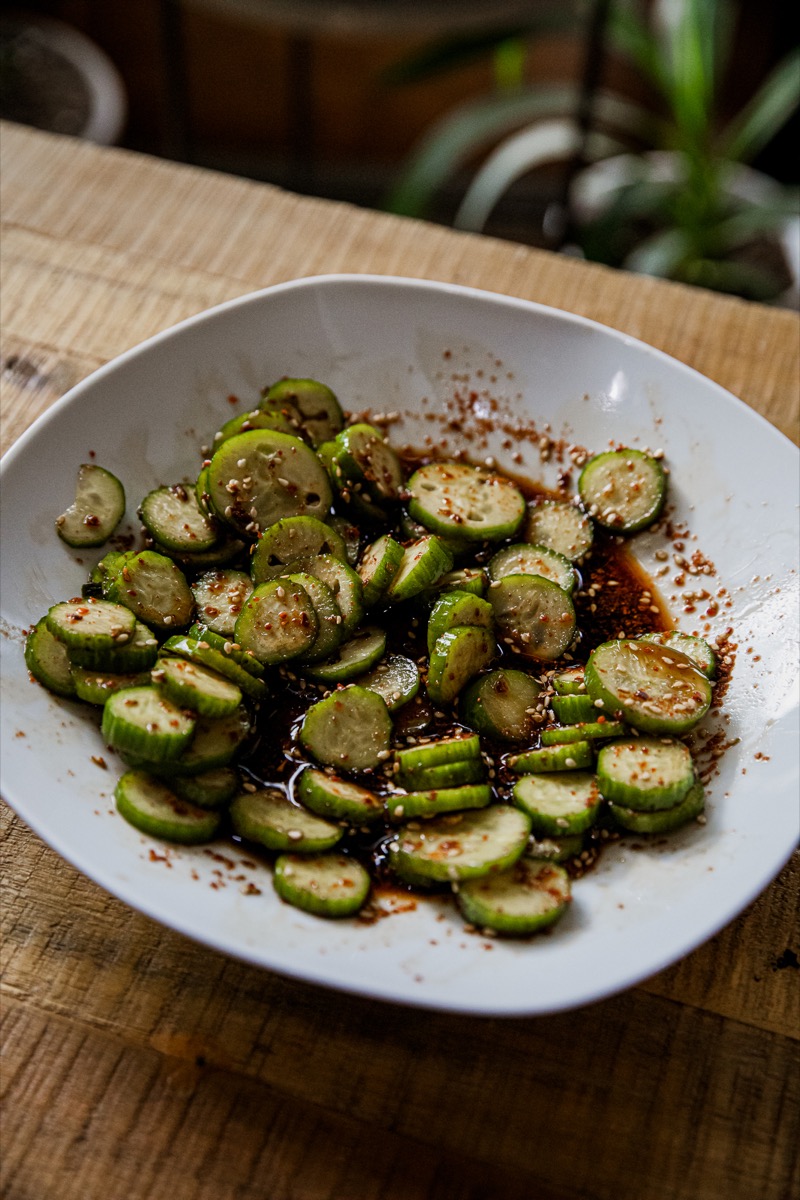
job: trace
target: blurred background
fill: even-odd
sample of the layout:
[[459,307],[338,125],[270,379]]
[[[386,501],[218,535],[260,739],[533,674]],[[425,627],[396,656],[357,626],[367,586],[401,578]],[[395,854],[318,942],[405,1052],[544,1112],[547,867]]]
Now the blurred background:
[[278,184],[296,191],[429,219],[763,301],[798,307],[800,264],[800,118],[800,6],[779,0],[417,0],[42,0],[15,6],[0,19],[0,115],[12,120]]

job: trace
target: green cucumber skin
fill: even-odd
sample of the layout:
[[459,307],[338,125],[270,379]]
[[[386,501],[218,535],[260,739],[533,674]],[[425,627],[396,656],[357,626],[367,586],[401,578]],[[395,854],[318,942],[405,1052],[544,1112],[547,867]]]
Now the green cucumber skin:
[[699,783],[692,786],[682,801],[670,808],[650,811],[637,811],[611,802],[608,807],[615,824],[622,830],[642,835],[657,835],[670,833],[696,820],[702,815],[705,802],[703,785]]
[[[461,883],[457,896],[457,903],[462,915],[467,922],[483,930],[489,930],[504,936],[529,936],[553,925],[566,911],[571,898],[571,890],[569,878],[565,870],[551,861],[532,859],[526,855],[520,859],[508,870],[500,874]],[[513,911],[515,904],[529,911]]]
[[[584,466],[578,480],[578,491],[585,508],[598,524],[617,533],[630,534],[641,531],[654,523],[662,511],[666,496],[666,477],[661,462],[641,451],[627,448],[619,451],[606,451],[592,457]],[[626,516],[622,510],[629,506],[624,498],[622,504],[618,504],[616,499],[603,501],[613,506],[601,510],[598,503],[600,493],[596,487],[595,478],[607,465],[640,464],[653,479],[655,490],[654,498],[646,507],[636,504],[632,505],[637,511],[635,515]],[[642,490],[640,486],[637,490],[637,496],[641,496]]]
[[[609,716],[618,716],[639,732],[667,736],[680,735],[690,731],[702,720],[710,707],[713,693],[711,683],[688,657],[680,652],[642,641],[620,639],[603,643],[592,651],[585,668],[586,690],[593,700],[603,701],[603,711]],[[669,673],[674,674],[676,681],[685,684],[683,698],[670,693],[669,704],[673,706],[672,711],[658,711],[655,700],[641,700],[637,693],[642,689],[633,683],[625,689],[612,686],[607,677],[620,655],[631,658],[645,674],[649,672],[654,680]],[[687,707],[678,709],[678,700]],[[671,666],[676,666],[675,673],[671,672]]]
[[594,753],[590,742],[577,742],[566,745],[556,745],[526,752],[509,760],[509,765],[516,774],[523,774],[565,770],[585,769],[592,766],[594,762]]
[[494,622],[492,606],[481,598],[470,593],[455,590],[445,594],[437,601],[432,610],[428,622],[427,637],[428,653],[431,654],[440,636],[452,628],[460,626],[472,626],[492,629]]
[[374,769],[389,756],[392,723],[385,701],[375,693],[354,684],[312,705],[306,712],[300,731],[300,741],[308,752],[321,764],[347,771],[357,771]]
[[[341,855],[330,854],[314,856],[283,854],[276,860],[273,878],[274,889],[283,901],[315,916],[331,919],[344,919],[354,916],[363,906],[369,894],[371,883],[368,872],[355,860]],[[319,888],[319,876],[327,873],[330,867],[338,864],[349,885],[335,897],[331,894],[321,895],[320,891],[329,891],[325,887]]]
[[54,694],[69,699],[74,698],[76,694],[75,683],[71,672],[68,654],[64,643],[53,634],[48,627],[46,616],[41,618],[27,636],[24,651],[25,663],[30,673],[41,685]]
[[426,687],[429,698],[436,704],[449,704],[455,701],[464,687],[472,678],[490,665],[497,655],[497,645],[493,634],[487,629],[476,626],[456,626],[445,633],[437,640],[430,658]]
[[[128,771],[120,778],[115,789],[116,808],[125,820],[140,832],[159,839],[187,845],[203,844],[213,840],[221,823],[218,812],[205,810],[177,796],[159,780],[142,771]],[[156,791],[163,807],[163,816],[155,816],[142,810],[135,802],[134,795],[137,790]]]
[[416,790],[388,797],[386,803],[388,815],[393,820],[407,820],[419,817],[432,817],[440,814],[487,808],[491,804],[492,790],[488,784],[466,784],[462,786],[442,787],[423,790]]

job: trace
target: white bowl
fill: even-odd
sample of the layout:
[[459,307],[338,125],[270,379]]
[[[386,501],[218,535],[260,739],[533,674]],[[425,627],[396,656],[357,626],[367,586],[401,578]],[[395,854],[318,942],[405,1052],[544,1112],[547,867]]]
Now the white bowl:
[[[125,902],[192,938],[258,965],[311,981],[388,1000],[474,1013],[537,1014],[587,1003],[631,985],[686,954],[740,912],[776,876],[798,838],[797,452],[784,437],[723,389],[652,348],[586,320],[514,299],[447,285],[381,277],[310,278],[275,287],[199,315],[118,358],[71,391],[28,431],[4,459],[2,470],[2,758],[4,795],[30,827],[74,865]],[[496,401],[495,421],[531,419],[594,450],[612,441],[665,449],[675,512],[716,567],[712,589],[727,586],[732,603],[712,625],[733,627],[739,648],[722,727],[731,746],[708,790],[708,820],[643,849],[625,843],[606,851],[597,868],[575,884],[572,909],[550,935],[519,944],[467,934],[448,901],[424,901],[373,925],[325,922],[283,905],[273,893],[267,867],[242,867],[240,853],[217,847],[232,866],[201,849],[168,848],[143,837],[114,814],[113,790],[119,764],[102,744],[96,718],[82,705],[59,700],[29,681],[22,659],[22,634],[52,603],[77,593],[94,556],[68,550],[55,536],[52,520],[72,499],[77,465],[91,456],[123,478],[131,515],[146,490],[196,473],[198,447],[231,411],[228,394],[254,401],[262,384],[286,373],[328,381],[349,409],[397,410],[407,417],[391,431],[394,441],[417,443],[441,426],[422,414],[459,410],[472,431]],[[479,450],[516,471],[547,479],[535,445],[517,437],[508,451],[498,431]],[[644,564],[654,566],[659,537],[647,534],[635,541]],[[520,450],[526,465],[511,462]]]

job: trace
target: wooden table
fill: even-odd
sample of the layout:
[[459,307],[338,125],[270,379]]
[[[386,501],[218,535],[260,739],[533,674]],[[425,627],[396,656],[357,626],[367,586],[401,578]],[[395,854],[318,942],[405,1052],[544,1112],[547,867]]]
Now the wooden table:
[[[4,1043],[3,1196],[11,1200],[212,1200],[579,1200],[789,1200],[798,1193],[798,857],[742,917],[685,960],[623,995],[575,1012],[539,1019],[478,1019],[397,1008],[292,982],[203,949],[130,910],[63,863],[4,808],[3,999]],[[107,359],[192,313],[255,288],[301,276],[340,271],[403,274],[483,287],[585,314],[661,347],[728,387],[793,438],[798,430],[798,321],[793,314],[614,272],[509,244],[293,195],[257,184],[6,126],[2,132],[4,446],[64,391]]]

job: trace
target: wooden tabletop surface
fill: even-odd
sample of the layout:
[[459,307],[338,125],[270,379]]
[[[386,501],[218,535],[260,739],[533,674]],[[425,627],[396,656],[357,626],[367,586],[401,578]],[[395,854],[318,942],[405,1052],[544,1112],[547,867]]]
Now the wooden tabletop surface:
[[[400,1008],[290,981],[196,945],[122,905],[62,861],[3,806],[3,1039],[2,1196],[10,1200],[251,1200],[787,1200],[800,1195],[798,1106],[798,854],[749,910],[691,956],[626,993],[577,1011],[536,1019],[485,1019]],[[291,194],[267,186],[4,125],[2,129],[3,443],[5,448],[63,392],[105,361],[176,321],[226,299],[279,281],[331,272],[394,274],[451,281],[538,301],[591,317],[656,345],[727,387],[796,441],[800,387],[798,319],[794,314],[612,271],[510,244]]]

